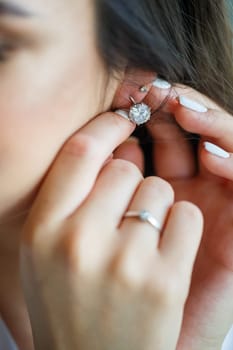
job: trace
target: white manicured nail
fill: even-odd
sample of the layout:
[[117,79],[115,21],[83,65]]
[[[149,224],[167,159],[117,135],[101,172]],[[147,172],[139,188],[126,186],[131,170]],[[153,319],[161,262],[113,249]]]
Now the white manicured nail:
[[116,110],[113,112],[121,116],[125,119],[129,120],[130,121],[128,112],[126,110],[122,110],[118,109],[119,110]]
[[179,98],[178,96],[179,103],[183,106],[189,109],[197,112],[204,113],[208,111],[208,109],[203,105],[199,103],[184,96],[180,96]]
[[162,79],[158,78],[151,84],[155,87],[162,89],[169,89],[171,88],[171,84],[168,82]]
[[209,142],[204,142],[204,146],[207,151],[212,154],[218,156],[222,158],[229,158],[230,156],[230,154],[221,148],[217,146],[216,145]]

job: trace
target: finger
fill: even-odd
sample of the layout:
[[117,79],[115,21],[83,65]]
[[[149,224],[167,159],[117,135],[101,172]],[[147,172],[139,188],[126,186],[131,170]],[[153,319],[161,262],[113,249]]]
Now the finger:
[[[129,204],[135,191],[143,178],[142,174],[136,165],[128,161],[120,159],[113,159],[102,169],[90,194],[79,208],[68,218],[75,222],[74,220],[86,222],[89,227],[93,226],[94,222],[94,229],[99,232],[106,231],[111,231],[116,229],[120,223],[123,215]],[[90,222],[90,216],[92,219]]]
[[185,277],[186,279],[190,277],[193,267],[194,262],[201,240],[203,229],[203,216],[199,208],[190,202],[181,201],[174,204],[170,212],[164,231],[160,244],[160,250],[161,254],[167,262],[169,266],[175,266],[176,273],[180,278]]
[[144,157],[143,152],[139,144],[139,142],[138,138],[134,137],[131,136],[131,137],[118,147],[114,152],[114,159],[124,159],[133,163],[139,168],[142,173],[144,173]]
[[175,84],[173,88],[177,97],[182,96],[195,101],[195,99],[198,103],[203,105],[210,109],[214,109],[219,111],[223,111],[223,108],[220,106],[214,101],[207,96],[196,90],[188,86],[180,84]]
[[[224,142],[225,140],[223,137],[221,138],[221,131],[224,125],[222,115],[227,116],[227,124],[225,124],[225,128],[222,133],[225,135],[225,130],[228,136],[228,140],[226,140],[227,145],[232,144],[232,123],[233,118],[227,114],[224,110],[213,101],[204,95],[189,87],[182,85],[175,85],[169,89],[163,87],[169,87],[169,83],[162,84],[162,89],[160,88],[160,84],[156,84],[156,80],[148,96],[148,103],[153,103],[155,100],[155,108],[161,105],[160,111],[163,113],[163,119],[166,120],[166,113],[170,113],[175,114],[176,120],[179,125],[188,132],[197,133],[201,133],[201,142],[199,143],[198,158],[201,159],[202,149],[202,142],[207,141],[219,144],[223,147],[225,146],[225,142],[221,143],[220,137]],[[206,110],[205,106],[211,110],[216,111],[216,116],[213,112],[212,117],[205,118],[203,111],[202,119],[199,112],[199,115],[193,123],[193,119],[191,116],[192,111],[186,113],[176,114],[178,108],[176,99],[180,96],[183,98],[182,104],[188,97],[188,107],[190,107],[190,99],[192,106],[192,101],[197,101],[198,111],[201,106],[201,110]],[[199,164],[199,174],[204,177],[209,179],[215,176],[216,171],[210,172],[213,168],[203,162],[206,158],[202,156],[202,160]],[[212,135],[208,131],[213,129],[216,117],[217,114],[221,118],[217,118],[219,122],[215,124],[215,131]],[[152,122],[147,124],[147,128],[156,127],[156,123]],[[154,118],[156,122],[157,115],[155,112]],[[221,172],[218,173],[221,177]],[[230,129],[228,127],[230,123]],[[162,102],[164,99],[165,103]]]
[[69,139],[59,153],[41,188],[32,208],[30,216],[32,222],[36,221],[38,224],[46,222],[46,224],[57,222],[61,222],[64,218],[70,215],[83,201],[92,189],[99,172],[106,158],[112,153],[114,149],[126,139],[133,131],[135,127],[134,124],[115,113],[104,113],[90,122]]
[[[137,285],[142,285],[147,276],[152,257],[156,254],[157,247],[160,237],[160,232],[147,222],[140,221],[138,218],[132,217],[124,217],[119,228],[122,239],[122,243],[118,252],[113,262],[112,268],[119,278],[125,282],[135,283]],[[147,177],[139,186],[127,210],[132,211],[140,211],[144,209],[148,210],[157,219],[158,223],[162,226],[169,210],[174,200],[174,192],[171,186],[166,182],[160,178],[156,177]]]
[[160,120],[157,119],[156,122],[148,126],[149,131],[154,140],[154,147],[153,158],[156,175],[165,179],[168,180],[190,177],[196,173],[196,165],[192,147],[188,139],[187,135],[183,132],[179,126],[172,121],[172,117],[170,121],[163,121],[161,116]]
[[204,142],[202,145],[201,155],[200,153],[201,160],[204,165],[211,173],[229,180],[233,181],[233,153],[230,153],[224,150],[218,146],[212,143],[208,142]]
[[169,114],[174,112],[174,108],[176,108],[176,99],[180,96],[184,96],[190,99],[196,100],[201,104],[205,104],[208,108],[213,109],[220,111],[224,110],[216,103],[206,96],[191,87],[180,84],[176,84],[172,85],[166,81],[162,80],[162,84],[160,79],[156,79],[152,84],[152,86],[148,94],[144,97],[144,102],[149,104],[154,112],[152,122],[157,117],[156,111],[158,111]]
[[206,136],[201,136],[199,139],[197,150],[197,157],[198,171],[198,175],[203,179],[210,181],[219,181],[219,177],[217,176],[207,168],[205,164],[202,159],[202,155],[203,149],[205,142],[209,141],[209,138],[205,137]]
[[[135,164],[121,159],[113,159],[101,171],[92,191],[85,201],[69,219],[72,227],[85,227],[82,234],[78,236],[78,229],[74,230],[76,239],[72,240],[68,237],[68,241],[72,242],[73,250],[78,260],[79,270],[86,273],[95,273],[103,271],[107,260],[111,254],[118,237],[116,234],[117,229],[136,189],[143,179],[142,174]],[[77,244],[73,244],[76,240]]]
[[210,178],[211,175],[215,175],[224,177],[228,179],[232,178],[231,166],[229,167],[231,163],[230,161],[226,162],[226,167],[222,168],[220,166],[221,161],[214,161],[214,157],[208,156],[203,150],[204,140],[227,150],[229,154],[228,157],[232,153],[233,147],[233,142],[232,138],[233,130],[233,117],[224,111],[208,110],[205,106],[201,105],[195,101],[180,97],[180,102],[175,113],[175,117],[182,126],[188,130],[203,135],[201,138],[201,142],[199,146],[200,170],[200,175],[206,178]]
[[[141,184],[137,190],[127,210],[132,211],[140,211],[144,209],[149,211],[153,213],[160,225],[162,226],[167,214],[168,210],[173,202],[174,200],[174,192],[170,184],[162,179],[158,177],[151,176],[146,178]],[[131,230],[132,234],[132,237],[134,237],[136,232],[151,232],[154,240],[154,247],[156,247],[158,243],[160,236],[159,232],[155,233],[156,229],[149,224],[141,221],[135,220],[135,218],[124,218],[120,227],[121,235],[126,237]]]
[[181,85],[177,85],[173,86],[169,83],[160,79],[156,79],[153,84],[149,94],[145,97],[145,102],[149,104],[154,112],[151,122],[146,125],[155,141],[154,154],[154,161],[156,174],[168,180],[189,177],[193,176],[197,172],[196,163],[196,158],[193,151],[193,147],[190,141],[189,142],[190,137],[187,132],[181,128],[179,124],[175,122],[171,116],[177,104],[176,99],[180,92],[192,94],[197,93],[191,89]]
[[231,152],[233,152],[233,117],[226,112],[210,109],[196,101],[188,99],[185,97],[180,97],[175,112],[175,117],[177,121],[185,130],[205,136],[209,137],[216,141],[219,146],[227,149]]

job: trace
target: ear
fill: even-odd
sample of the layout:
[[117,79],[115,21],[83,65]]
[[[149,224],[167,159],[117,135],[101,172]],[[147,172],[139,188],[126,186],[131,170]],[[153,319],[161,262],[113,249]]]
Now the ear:
[[[146,96],[150,90],[153,82],[156,78],[156,74],[137,69],[127,69],[122,80],[120,81],[119,86],[114,97],[113,102],[111,108],[113,110],[124,108],[129,108],[132,104],[129,97],[132,96],[137,103],[140,103]],[[146,88],[146,91],[141,91],[142,86]]]

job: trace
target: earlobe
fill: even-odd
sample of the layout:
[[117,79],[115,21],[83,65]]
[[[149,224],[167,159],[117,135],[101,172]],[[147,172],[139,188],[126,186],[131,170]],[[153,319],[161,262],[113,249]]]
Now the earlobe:
[[156,74],[151,72],[147,72],[137,69],[127,69],[124,76],[122,81],[120,83],[113,100],[112,106],[112,110],[119,109],[129,109],[132,103],[130,99],[130,95],[138,103],[142,102],[149,92],[152,86],[153,82],[156,78]]

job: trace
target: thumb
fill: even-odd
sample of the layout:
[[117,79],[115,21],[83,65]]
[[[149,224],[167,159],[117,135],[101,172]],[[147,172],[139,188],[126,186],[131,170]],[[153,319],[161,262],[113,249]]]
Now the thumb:
[[144,167],[145,169],[144,162],[144,155],[142,150],[139,144],[139,140],[136,137],[132,136],[123,143],[114,151],[113,156],[114,159],[123,159],[129,161],[133,163],[139,168],[142,173],[144,173]]

